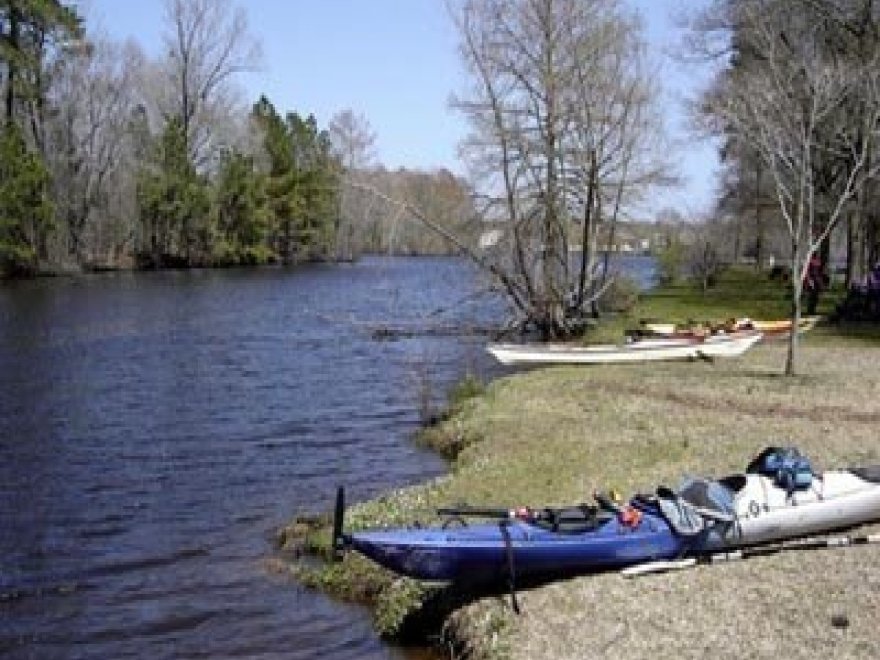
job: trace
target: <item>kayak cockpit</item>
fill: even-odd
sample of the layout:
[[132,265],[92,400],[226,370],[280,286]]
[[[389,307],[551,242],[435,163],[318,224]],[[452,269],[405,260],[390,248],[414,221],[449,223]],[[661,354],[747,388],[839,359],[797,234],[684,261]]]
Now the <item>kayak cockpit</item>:
[[850,472],[864,481],[876,484],[880,484],[880,465],[873,465],[869,466],[850,468],[849,471]]
[[556,509],[547,508],[537,511],[528,523],[542,530],[560,534],[583,534],[597,530],[614,518],[614,514],[590,505],[581,505],[581,506]]

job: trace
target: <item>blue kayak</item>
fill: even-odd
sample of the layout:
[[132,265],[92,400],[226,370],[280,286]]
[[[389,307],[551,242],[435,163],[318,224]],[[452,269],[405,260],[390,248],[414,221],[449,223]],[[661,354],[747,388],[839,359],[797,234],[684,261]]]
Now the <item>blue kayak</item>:
[[[338,491],[332,541],[338,554],[348,546],[392,571],[418,579],[444,581],[487,581],[507,577],[512,585],[515,576],[545,576],[593,572],[655,561],[702,556],[730,549],[785,540],[850,527],[880,518],[880,466],[825,471],[817,476],[807,459],[794,448],[767,447],[750,463],[745,472],[718,479],[688,478],[676,490],[660,486],[654,495],[636,495],[625,506],[600,493],[593,494],[598,506],[584,504],[560,509],[490,509],[470,507],[437,510],[438,515],[447,517],[446,526],[367,531],[343,534],[344,495]],[[495,519],[468,526],[466,516]]]
[[586,572],[621,567],[653,560],[677,558],[686,550],[686,541],[674,533],[658,510],[640,510],[637,521],[623,519],[617,515],[599,516],[576,525],[552,525],[543,520],[508,518],[495,523],[482,523],[451,528],[431,527],[358,532],[345,535],[345,544],[392,571],[421,580],[452,581],[495,580],[515,571],[517,576],[529,576]]

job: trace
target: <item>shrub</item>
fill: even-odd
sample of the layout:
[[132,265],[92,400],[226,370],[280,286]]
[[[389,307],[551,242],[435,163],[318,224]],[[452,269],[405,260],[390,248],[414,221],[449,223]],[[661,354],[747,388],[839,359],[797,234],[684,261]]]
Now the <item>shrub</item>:
[[639,297],[639,289],[637,284],[632,278],[626,277],[617,277],[612,282],[599,301],[599,306],[600,312],[607,313],[627,313],[637,304]]
[[658,280],[661,285],[668,285],[675,284],[680,277],[684,258],[684,248],[679,242],[672,242],[665,248],[660,251],[656,256]]

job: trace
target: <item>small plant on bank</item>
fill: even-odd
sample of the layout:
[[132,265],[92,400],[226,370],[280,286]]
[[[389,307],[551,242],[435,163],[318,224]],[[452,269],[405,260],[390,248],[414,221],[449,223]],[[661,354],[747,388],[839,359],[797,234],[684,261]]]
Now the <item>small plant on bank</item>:
[[723,268],[719,250],[710,236],[701,236],[690,248],[688,256],[688,266],[691,276],[699,283],[704,294],[711,288],[715,286]]
[[386,588],[379,592],[375,605],[375,622],[377,630],[384,635],[393,635],[402,629],[407,618],[419,609],[429,594],[429,590],[421,583],[410,578],[398,577],[391,581]]
[[658,281],[662,285],[674,285],[679,281],[682,270],[682,266],[684,259],[684,247],[677,241],[672,241],[669,245],[658,252],[656,256]]
[[600,312],[614,314],[627,313],[631,311],[639,301],[639,288],[636,282],[632,278],[626,277],[617,277],[610,284],[604,294],[599,301],[599,306]]
[[448,406],[450,415],[461,409],[462,406],[468,401],[482,395],[485,391],[485,385],[479,377],[474,374],[469,372],[465,377],[454,385],[450,390],[448,396]]
[[454,459],[464,448],[473,443],[479,441],[479,436],[464,428],[457,418],[466,408],[469,403],[484,395],[486,391],[486,386],[475,374],[469,373],[451,388],[447,396],[447,406],[443,413],[434,417],[419,433],[416,439],[419,444],[430,448],[449,459]]

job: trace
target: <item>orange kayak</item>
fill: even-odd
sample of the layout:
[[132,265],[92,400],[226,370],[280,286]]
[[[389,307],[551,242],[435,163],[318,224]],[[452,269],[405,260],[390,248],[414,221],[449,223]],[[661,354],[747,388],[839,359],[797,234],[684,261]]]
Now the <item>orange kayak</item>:
[[[646,322],[641,324],[641,330],[650,335],[660,337],[685,337],[702,336],[753,329],[758,331],[766,338],[774,338],[788,336],[791,330],[792,324],[791,319],[769,320],[755,320],[747,318],[740,318],[717,324],[685,325],[678,325],[674,323],[654,322]],[[800,319],[799,326],[799,332],[804,333],[814,328],[820,318],[819,316],[808,316]]]

